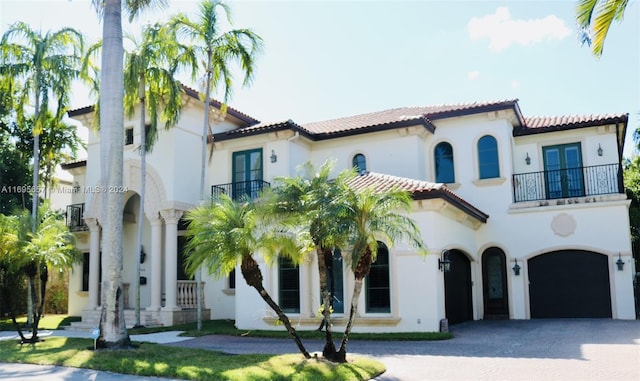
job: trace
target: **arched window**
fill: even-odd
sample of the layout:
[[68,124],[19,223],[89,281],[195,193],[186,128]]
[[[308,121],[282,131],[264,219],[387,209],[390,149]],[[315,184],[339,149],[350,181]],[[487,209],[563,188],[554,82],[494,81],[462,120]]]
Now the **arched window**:
[[437,183],[455,183],[455,178],[454,170],[453,151],[452,147],[448,142],[443,142],[438,144],[435,148],[434,156],[436,180]]
[[366,293],[366,312],[375,313],[386,313],[390,312],[390,287],[389,264],[389,252],[387,246],[383,242],[378,242],[378,249],[376,261],[371,264],[370,273],[365,277]]
[[365,173],[367,169],[366,166],[366,160],[364,155],[362,154],[357,154],[353,157],[352,162],[352,167],[354,167],[359,174],[361,174]]
[[479,176],[480,179],[496,178],[500,176],[497,142],[493,136],[485,135],[478,141],[477,146],[478,154]]

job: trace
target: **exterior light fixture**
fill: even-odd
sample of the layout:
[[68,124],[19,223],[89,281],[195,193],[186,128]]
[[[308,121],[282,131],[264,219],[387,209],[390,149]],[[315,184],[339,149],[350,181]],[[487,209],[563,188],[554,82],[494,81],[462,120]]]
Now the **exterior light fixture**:
[[520,274],[521,267],[518,263],[516,258],[515,260],[515,264],[512,268],[515,276],[519,276]]
[[598,146],[597,152],[598,156],[603,156],[603,150],[599,142],[599,148]]
[[449,258],[449,250],[444,250],[441,254],[441,258],[438,259],[438,266],[439,270],[443,272],[447,272],[451,271],[451,262]]
[[531,159],[527,151],[526,155],[525,160],[526,165],[530,165],[531,163]]
[[272,150],[272,152],[270,156],[270,159],[271,163],[276,163],[277,161],[277,155],[276,155],[274,150]]
[[623,271],[625,262],[621,259],[621,253],[619,253],[619,258],[616,262],[617,267],[618,271]]

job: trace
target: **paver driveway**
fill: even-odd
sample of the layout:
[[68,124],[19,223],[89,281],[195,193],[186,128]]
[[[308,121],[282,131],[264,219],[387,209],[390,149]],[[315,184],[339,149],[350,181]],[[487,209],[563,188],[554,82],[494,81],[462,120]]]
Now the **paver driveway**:
[[[524,321],[475,321],[452,326],[451,331],[457,336],[452,340],[432,342],[395,342],[349,341],[349,352],[374,356],[386,364],[388,371],[377,379],[381,381],[445,380],[517,380],[570,381],[603,380],[640,381],[640,321],[625,321],[602,319],[541,319]],[[208,336],[171,344],[176,345],[221,350],[231,353],[281,353],[296,352],[296,348],[292,341],[243,337]],[[304,341],[307,348],[311,351],[322,349],[322,343],[317,341]]]

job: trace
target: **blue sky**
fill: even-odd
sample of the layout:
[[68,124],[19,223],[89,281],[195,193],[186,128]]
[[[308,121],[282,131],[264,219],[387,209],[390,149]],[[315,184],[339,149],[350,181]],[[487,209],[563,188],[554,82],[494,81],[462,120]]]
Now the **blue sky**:
[[[605,43],[604,55],[598,60],[578,41],[574,18],[575,1],[231,1],[235,28],[253,28],[265,41],[264,51],[259,57],[255,80],[249,88],[242,88],[239,76],[230,105],[262,121],[277,121],[289,119],[302,123],[404,106],[496,100],[518,98],[525,116],[621,113],[630,113],[629,132],[638,127],[638,112],[640,108],[640,16],[638,2],[630,2],[623,22],[614,24]],[[14,1],[0,0],[0,31],[4,31],[9,24],[20,20],[44,31],[69,26],[79,29],[95,42],[101,35],[101,25],[87,0]],[[165,19],[178,12],[195,13],[198,2],[172,0],[168,10],[144,13],[134,25],[125,24],[125,30],[137,34],[142,23]],[[73,107],[81,107],[93,102],[79,85],[74,90]],[[628,156],[634,151],[629,133],[625,151]]]

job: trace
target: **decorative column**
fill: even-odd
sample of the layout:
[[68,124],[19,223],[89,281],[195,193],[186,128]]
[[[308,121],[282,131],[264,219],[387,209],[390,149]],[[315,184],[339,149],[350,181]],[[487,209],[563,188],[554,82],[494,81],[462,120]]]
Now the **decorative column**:
[[151,263],[150,278],[151,303],[147,310],[152,311],[158,311],[161,307],[161,302],[162,286],[161,282],[162,278],[162,249],[161,245],[162,241],[162,221],[160,218],[147,216],[151,226],[151,246],[150,259]]
[[165,305],[163,310],[170,311],[180,310],[177,304],[177,225],[179,220],[183,213],[183,211],[172,209],[161,210],[160,213],[165,222]]
[[89,228],[90,232],[90,243],[89,266],[89,294],[88,309],[95,309],[100,305],[99,301],[100,291],[100,243],[100,227],[96,218],[85,218],[84,221]]

